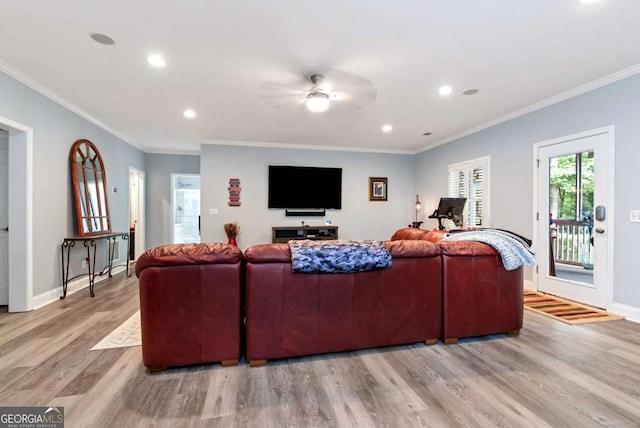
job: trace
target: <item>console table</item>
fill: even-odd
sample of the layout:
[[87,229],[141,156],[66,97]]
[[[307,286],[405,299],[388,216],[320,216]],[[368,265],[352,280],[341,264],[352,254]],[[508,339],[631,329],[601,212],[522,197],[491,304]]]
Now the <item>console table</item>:
[[[77,237],[70,237],[64,238],[61,248],[63,294],[59,299],[64,299],[67,294],[68,281],[84,275],[89,275],[89,289],[91,297],[94,297],[94,289],[95,277],[103,275],[107,272],[109,277],[112,277],[113,259],[115,253],[116,239],[119,237],[124,240],[128,240],[128,233],[107,233],[97,235]],[[87,251],[87,263],[88,273],[79,274],[69,279],[69,272],[70,254],[71,248],[75,246],[76,242],[82,242]],[[108,244],[108,263],[102,270],[97,273],[95,265],[97,241],[107,240]],[[130,277],[128,256],[125,259],[126,273],[127,277]]]
[[327,240],[338,239],[338,226],[301,226],[299,227],[272,227],[272,243],[285,243],[291,240],[301,240],[305,239],[316,240]]

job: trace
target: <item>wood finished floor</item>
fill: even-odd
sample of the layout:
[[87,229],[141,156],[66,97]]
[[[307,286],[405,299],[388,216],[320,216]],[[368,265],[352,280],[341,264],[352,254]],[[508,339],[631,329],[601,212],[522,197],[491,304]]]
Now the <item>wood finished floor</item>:
[[458,344],[427,346],[418,344],[269,362],[266,367],[250,368],[244,360],[238,367],[222,367],[218,364],[173,369],[157,374],[148,374],[142,364],[140,347],[89,351],[92,346],[138,310],[137,280],[120,274],[96,286],[96,298],[89,298],[87,289],[33,312],[16,314],[0,313],[0,406],[64,406],[66,427],[189,427],[296,427],[317,426],[340,427],[490,427],[640,427],[640,325],[625,320],[574,327],[525,310],[525,325],[519,337],[495,336],[478,339],[462,339]]

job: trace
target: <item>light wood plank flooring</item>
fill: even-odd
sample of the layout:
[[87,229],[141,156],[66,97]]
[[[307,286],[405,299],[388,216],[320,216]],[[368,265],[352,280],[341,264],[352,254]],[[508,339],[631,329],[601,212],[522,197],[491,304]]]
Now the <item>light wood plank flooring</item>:
[[640,427],[640,324],[624,321],[572,326],[525,311],[525,325],[519,337],[496,336],[461,340],[458,344],[427,346],[418,344],[269,362],[266,367],[250,368],[244,360],[238,367],[222,367],[218,364],[173,369],[157,374],[148,374],[142,365],[140,347],[95,351],[88,349],[138,310],[137,280],[120,274],[97,285],[95,299],[85,289],[47,307],[26,314],[0,313],[0,406],[65,406],[66,427],[136,427],[140,426],[183,427],[297,427],[316,426],[339,427],[492,427]]

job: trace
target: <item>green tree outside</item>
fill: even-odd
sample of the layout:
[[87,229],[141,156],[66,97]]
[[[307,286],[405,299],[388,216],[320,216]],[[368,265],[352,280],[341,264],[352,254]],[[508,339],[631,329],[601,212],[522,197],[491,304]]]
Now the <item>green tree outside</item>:
[[[557,206],[557,213],[553,218],[583,221],[584,217],[592,214],[593,210],[594,180],[594,159],[591,151],[566,155],[550,159],[550,190],[551,206]],[[579,191],[581,195],[581,207],[577,204]],[[579,169],[581,173],[581,182],[577,183]],[[555,197],[557,204],[552,203]]]

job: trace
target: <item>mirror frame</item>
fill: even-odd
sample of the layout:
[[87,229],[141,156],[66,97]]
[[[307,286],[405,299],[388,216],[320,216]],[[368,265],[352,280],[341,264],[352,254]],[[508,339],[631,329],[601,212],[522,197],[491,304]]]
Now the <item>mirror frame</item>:
[[[111,233],[111,227],[107,194],[106,172],[102,158],[96,146],[90,140],[82,139],[74,143],[70,152],[70,162],[74,195],[77,230],[78,236],[90,236]],[[89,173],[93,174],[96,181],[101,180],[101,186],[96,185],[97,199],[97,215],[93,212],[83,213],[83,207],[94,206],[91,204],[87,178]],[[81,192],[78,174],[80,169],[82,173],[83,192]],[[97,219],[99,227],[94,227]]]

